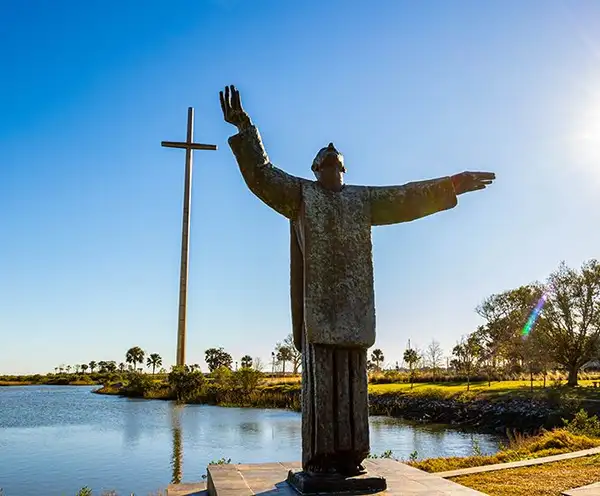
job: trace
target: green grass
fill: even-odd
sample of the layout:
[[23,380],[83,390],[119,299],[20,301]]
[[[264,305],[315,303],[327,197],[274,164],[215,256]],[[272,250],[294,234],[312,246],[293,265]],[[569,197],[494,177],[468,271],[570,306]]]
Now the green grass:
[[[395,393],[399,392],[417,394],[443,396],[447,397],[467,392],[467,382],[445,382],[440,384],[428,383],[415,383],[412,389],[409,383],[369,384],[369,393],[376,394]],[[497,381],[488,386],[488,382],[471,383],[469,391],[473,396],[490,397],[500,397],[508,394],[512,395],[517,394],[530,395],[530,381]],[[577,388],[568,388],[562,385],[560,390],[567,391],[575,397],[589,399],[600,399],[600,388],[592,388],[592,380],[581,380]],[[551,388],[549,382],[544,389],[542,381],[534,381],[534,394],[550,390]]]

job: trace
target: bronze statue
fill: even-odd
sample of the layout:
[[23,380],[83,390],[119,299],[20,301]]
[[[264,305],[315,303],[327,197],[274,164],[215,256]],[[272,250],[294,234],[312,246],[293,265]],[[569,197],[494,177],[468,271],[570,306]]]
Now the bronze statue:
[[302,406],[303,470],[308,475],[327,474],[351,477],[365,472],[361,464],[369,452],[367,369],[367,349],[375,343],[375,318],[371,226],[407,222],[457,206],[457,195],[486,188],[496,176],[491,172],[465,172],[451,176],[397,186],[380,187],[345,185],[343,178],[346,171],[342,155],[332,143],[318,152],[311,167],[317,181],[292,176],[272,165],[264,149],[259,132],[242,107],[239,91],[232,85],[219,94],[225,121],[237,127],[239,133],[229,138],[229,143],[247,185],[252,192],[273,209],[290,220],[291,244],[291,295],[294,344],[302,353]]

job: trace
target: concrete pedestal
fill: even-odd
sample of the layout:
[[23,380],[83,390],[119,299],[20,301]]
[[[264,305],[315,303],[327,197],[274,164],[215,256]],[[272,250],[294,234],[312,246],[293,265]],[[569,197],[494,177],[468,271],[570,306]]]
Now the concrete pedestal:
[[292,471],[288,472],[287,483],[300,494],[372,494],[384,491],[387,487],[385,478],[367,473],[351,477],[335,476],[329,476],[325,475],[319,476],[311,475],[303,471]]
[[[212,465],[208,467],[208,475],[206,491],[202,485],[189,485],[189,493],[177,485],[169,486],[168,496],[208,495],[213,496],[238,496],[271,495],[300,496],[298,492],[287,483],[287,478],[290,471],[297,472],[301,470],[301,465],[298,461],[289,463],[276,463],[237,465]],[[374,493],[379,495],[428,496],[482,496],[482,493],[393,460],[385,459],[365,460],[364,465],[368,472],[368,476],[386,478],[387,490]],[[331,494],[349,494],[340,492]]]

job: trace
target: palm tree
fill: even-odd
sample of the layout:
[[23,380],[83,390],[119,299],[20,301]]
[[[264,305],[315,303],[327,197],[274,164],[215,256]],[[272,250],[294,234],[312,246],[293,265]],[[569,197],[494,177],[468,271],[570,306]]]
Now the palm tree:
[[381,369],[380,364],[384,361],[384,357],[383,353],[381,349],[374,349],[371,355],[371,359],[375,364],[376,369],[379,370]]
[[85,375],[87,368],[88,370],[88,365],[86,364],[81,364],[81,369]]
[[146,364],[148,367],[152,367],[152,375],[155,375],[155,371],[156,367],[158,367],[162,366],[162,359],[160,355],[156,353],[152,353],[147,359]]
[[74,367],[76,375],[77,374],[79,374],[80,368],[80,364],[76,364]]
[[90,373],[93,373],[95,368],[97,365],[98,364],[94,361],[90,361],[92,362],[89,362]]
[[126,354],[126,362],[133,365],[133,369],[135,372],[138,363],[143,363],[145,355],[145,353],[140,347],[136,346],[129,349]]
[[125,370],[126,366],[126,364],[122,362],[120,362],[118,367],[121,372],[123,372]]
[[71,368],[72,368],[71,365],[67,365],[66,368],[67,374],[70,374]]
[[284,377],[285,375],[285,365],[287,361],[291,361],[292,359],[292,353],[288,346],[280,346],[278,347],[277,354],[277,360],[282,362],[282,371]]
[[409,365],[410,376],[411,390],[413,387],[413,369],[414,365],[418,363],[420,359],[419,355],[415,349],[409,348],[405,350],[403,358],[405,362]]
[[251,368],[252,366],[253,361],[251,356],[247,355],[246,355],[241,358],[241,367],[244,368]]

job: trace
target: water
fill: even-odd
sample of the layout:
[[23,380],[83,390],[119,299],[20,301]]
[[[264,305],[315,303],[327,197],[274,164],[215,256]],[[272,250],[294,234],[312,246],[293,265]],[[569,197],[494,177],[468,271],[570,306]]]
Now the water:
[[[287,411],[189,405],[177,406],[170,402],[139,400],[92,394],[92,387],[55,386],[0,387],[0,484],[5,496],[73,496],[83,485],[92,488],[95,495],[113,489],[120,495],[128,495],[133,492],[138,496],[156,493],[173,481],[191,482],[200,481],[209,462],[224,457],[235,463],[245,463],[299,460],[301,447],[300,414]],[[371,451],[378,454],[391,449],[396,457],[407,458],[416,450],[419,458],[435,456],[459,456],[471,454],[476,443],[483,452],[490,453],[497,451],[498,438],[485,434],[462,433],[442,427],[415,426],[389,417],[371,417]]]

